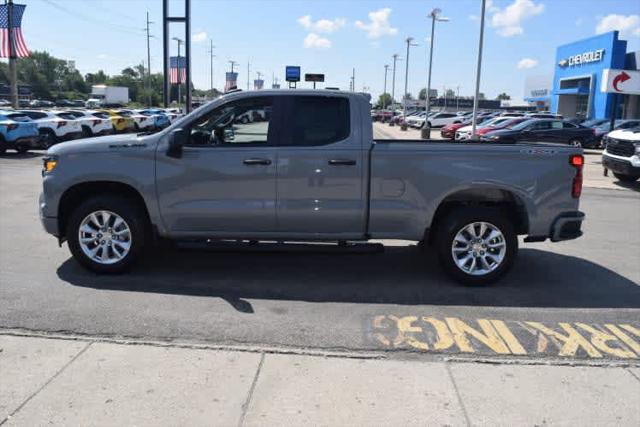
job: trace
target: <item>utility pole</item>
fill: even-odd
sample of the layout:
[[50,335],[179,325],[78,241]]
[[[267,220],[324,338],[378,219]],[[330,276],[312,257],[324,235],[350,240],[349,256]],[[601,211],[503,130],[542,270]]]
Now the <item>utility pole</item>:
[[456,88],[456,111],[459,111],[459,91],[460,87],[459,84]]
[[8,23],[7,21],[8,29],[8,44],[10,84],[10,97],[12,108],[17,109],[18,107],[17,73],[16,55],[14,39],[13,16],[13,0],[8,0],[7,5]]
[[212,53],[215,47],[211,38],[210,40],[210,47],[208,53],[209,51],[210,59],[210,85],[211,95],[213,98],[213,91],[214,87],[213,80],[213,58],[216,56]]
[[231,73],[235,72],[234,71],[234,67],[236,63],[237,65],[237,62],[232,60],[229,60],[231,61],[227,61],[230,63],[231,67]]
[[248,60],[247,65],[247,90],[250,90],[250,64]]
[[407,129],[406,119],[407,115],[406,107],[408,99],[408,85],[409,55],[411,46],[419,46],[416,44],[412,43],[414,39],[412,37],[408,37],[406,40],[407,45],[406,52],[405,77],[405,85],[403,99],[403,114],[404,118],[400,129],[406,131]]
[[476,80],[474,100],[473,108],[472,121],[472,125],[471,138],[477,138],[476,133],[476,125],[477,113],[479,90],[481,74],[482,53],[483,47],[483,38],[484,32],[485,14],[486,0],[482,0],[481,7],[481,15],[480,28],[479,45],[477,65]]
[[383,99],[383,104],[382,108],[385,109],[386,109],[386,97],[387,79],[387,74],[389,66],[390,65],[385,64],[384,67],[385,72],[384,76],[384,80]]
[[147,49],[147,79],[148,101],[148,105],[151,106],[152,102],[152,88],[151,79],[150,58],[150,39],[151,37],[150,32],[149,25],[153,23],[153,22],[149,20],[149,13],[147,10],[146,17],[146,27]]
[[351,90],[355,92],[355,68],[353,68],[351,80]]
[[[429,56],[428,78],[427,83],[427,92],[425,98],[425,117],[429,117],[430,109],[430,101],[431,79],[432,67],[433,53],[435,30],[435,21],[445,22],[449,20],[449,19],[440,16],[441,10],[438,8],[434,8],[428,15],[432,20]],[[425,125],[422,130],[422,135],[421,135],[423,139],[429,139],[431,130],[429,126],[425,126],[430,122],[425,118]]]
[[178,92],[178,108],[180,108],[181,100],[181,83],[182,85],[181,76],[181,45],[183,42],[183,40],[179,38],[175,37],[172,39],[177,42],[178,46],[177,63],[177,70]]

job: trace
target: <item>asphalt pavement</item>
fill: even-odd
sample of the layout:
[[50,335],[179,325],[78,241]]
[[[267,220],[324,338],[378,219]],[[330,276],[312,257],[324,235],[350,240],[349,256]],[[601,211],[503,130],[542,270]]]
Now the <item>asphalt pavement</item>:
[[637,362],[640,355],[640,194],[633,189],[584,189],[581,208],[587,215],[582,239],[559,243],[522,244],[519,258],[507,279],[488,288],[467,288],[451,282],[439,268],[432,252],[422,252],[410,242],[386,241],[384,251],[372,246],[349,249],[308,247],[212,246],[202,249],[186,248],[158,251],[130,274],[119,276],[98,276],[81,269],[71,258],[65,244],[59,249],[56,240],[42,231],[37,214],[37,195],[40,189],[40,158],[36,155],[0,157],[0,328],[6,330],[219,345],[234,347],[268,348],[281,351],[380,353],[389,358],[454,357],[560,361],[607,364]]

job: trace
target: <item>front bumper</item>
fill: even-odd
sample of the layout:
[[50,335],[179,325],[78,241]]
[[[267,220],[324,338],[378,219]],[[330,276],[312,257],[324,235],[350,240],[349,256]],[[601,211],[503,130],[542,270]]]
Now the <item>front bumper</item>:
[[43,227],[46,232],[55,236],[59,237],[58,221],[57,217],[51,217],[45,216],[46,208],[46,204],[44,194],[40,192],[39,201],[39,216],[41,223]]
[[585,213],[578,211],[564,213],[556,218],[551,229],[551,233],[550,238],[552,242],[576,239],[582,235],[581,225],[585,218]]
[[636,167],[632,165],[630,161],[615,158],[608,156],[606,153],[602,155],[602,161],[603,167],[610,170],[615,173],[636,177],[640,177],[640,167]]

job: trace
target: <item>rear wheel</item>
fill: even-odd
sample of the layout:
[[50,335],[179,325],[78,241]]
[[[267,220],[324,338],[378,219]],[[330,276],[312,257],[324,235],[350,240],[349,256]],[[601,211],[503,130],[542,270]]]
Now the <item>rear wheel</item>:
[[93,133],[91,129],[87,126],[82,126],[82,137],[84,138],[88,138],[93,136]]
[[491,208],[462,208],[449,214],[436,231],[436,245],[441,264],[446,272],[458,282],[468,285],[483,285],[495,282],[501,278],[511,267],[517,254],[518,246],[517,236],[513,225],[506,216],[500,210]]
[[39,132],[41,136],[41,139],[43,148],[47,149],[54,145],[58,142],[58,138],[57,137],[53,131],[49,129],[41,129]]
[[126,271],[141,257],[147,235],[146,218],[142,209],[135,203],[128,199],[116,196],[102,196],[88,199],[75,210],[69,219],[66,230],[66,235],[70,251],[78,262],[86,268],[97,273],[108,274],[114,274]]
[[614,175],[619,181],[624,182],[634,182],[640,178],[640,177],[636,176],[627,175],[616,173],[614,171]]

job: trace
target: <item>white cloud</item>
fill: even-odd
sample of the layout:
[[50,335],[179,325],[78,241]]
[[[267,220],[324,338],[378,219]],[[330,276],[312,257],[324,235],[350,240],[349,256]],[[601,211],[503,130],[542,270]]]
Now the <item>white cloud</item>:
[[98,59],[106,59],[110,57],[107,54],[103,53],[99,54],[97,56]]
[[535,67],[538,65],[538,61],[534,59],[530,58],[522,58],[517,64],[517,68],[520,69],[530,69]]
[[192,41],[195,43],[199,43],[205,41],[207,38],[207,33],[203,31],[201,31],[192,35]]
[[305,38],[303,43],[305,48],[313,48],[326,49],[331,47],[331,41],[327,39],[322,37],[315,33],[309,33]]
[[385,36],[392,36],[397,34],[398,30],[399,29],[391,27],[389,20],[389,16],[391,12],[391,8],[384,8],[371,12],[368,15],[370,21],[368,24],[361,21],[356,21],[354,26],[366,32],[368,38],[375,39]]
[[525,20],[542,13],[544,9],[544,5],[540,3],[536,4],[533,0],[514,0],[513,3],[502,9],[490,5],[490,13],[493,13],[490,21],[490,25],[495,28],[498,34],[504,37],[508,37],[523,34],[522,22]]
[[640,15],[627,15],[629,16],[614,14],[610,14],[600,19],[596,27],[596,33],[599,34],[605,33],[611,31],[618,30],[622,36],[640,36]]
[[325,19],[321,19],[317,21],[313,21],[310,15],[306,15],[299,18],[297,22],[306,29],[310,31],[321,33],[332,33],[345,26],[347,21],[343,18],[336,18],[332,20]]

